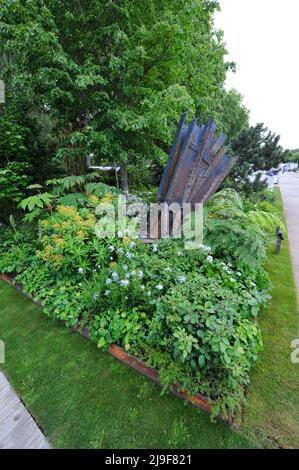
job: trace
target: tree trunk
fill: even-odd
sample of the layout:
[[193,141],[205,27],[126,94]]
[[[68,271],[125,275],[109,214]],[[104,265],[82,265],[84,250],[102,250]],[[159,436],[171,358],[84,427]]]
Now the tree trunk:
[[126,165],[124,161],[123,161],[121,162],[120,162],[121,180],[121,186],[122,190],[126,193],[128,193],[128,178],[127,169]]

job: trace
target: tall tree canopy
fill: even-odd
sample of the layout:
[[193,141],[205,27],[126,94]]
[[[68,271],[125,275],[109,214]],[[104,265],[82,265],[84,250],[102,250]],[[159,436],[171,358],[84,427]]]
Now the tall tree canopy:
[[67,173],[77,174],[83,172],[86,154],[95,154],[100,160],[143,164],[145,160],[154,165],[163,165],[174,133],[175,124],[183,110],[188,109],[191,117],[195,113],[203,120],[214,116],[221,130],[235,131],[225,108],[234,107],[234,96],[225,92],[223,87],[227,70],[234,65],[225,61],[226,52],[220,32],[214,30],[213,15],[218,6],[217,1],[201,0],[32,0],[1,0],[0,41],[1,78],[6,82],[6,106],[1,108],[0,127],[5,138],[0,145],[1,165],[10,160],[29,161],[33,174],[42,176],[53,171],[53,163],[64,167]]
[[263,123],[260,123],[247,129],[243,129],[235,139],[231,143],[231,153],[239,157],[231,173],[231,177],[236,187],[242,190],[248,191],[261,188],[266,184],[259,184],[258,180],[253,185],[249,177],[255,172],[261,170],[269,170],[276,167],[287,159],[289,151],[285,151],[279,144],[280,136],[273,133],[266,128]]
[[235,138],[244,129],[249,129],[249,112],[243,103],[243,97],[235,88],[223,93],[223,98],[221,104],[220,114],[220,118],[223,130],[226,134],[229,142]]

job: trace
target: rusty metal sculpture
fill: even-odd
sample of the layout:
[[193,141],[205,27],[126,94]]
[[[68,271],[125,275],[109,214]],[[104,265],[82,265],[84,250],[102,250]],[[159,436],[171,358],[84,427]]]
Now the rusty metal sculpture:
[[[184,113],[178,125],[175,139],[170,151],[168,161],[162,177],[158,192],[158,201],[164,204],[164,208],[167,212],[167,206],[175,202],[181,205],[185,203],[205,203],[214,194],[229,172],[236,161],[236,157],[230,157],[226,155],[227,147],[224,146],[226,137],[223,133],[220,137],[215,136],[216,126],[215,122],[211,118],[206,125],[201,126],[197,123],[197,119],[193,119],[188,126],[185,121],[187,113]],[[157,239],[159,236],[163,216],[163,212],[161,216],[157,215],[157,219],[150,231],[150,239]]]
[[202,126],[198,125],[196,119],[193,119],[189,126],[185,125],[186,113],[184,113],[178,126],[176,137],[170,152],[168,161],[159,187],[158,196],[158,201],[170,203],[177,202],[181,204],[185,202],[193,203],[206,202],[218,188],[229,172],[237,159],[226,156],[227,149],[224,145],[226,137],[223,133],[220,137],[215,137],[216,125],[213,120],[209,120],[207,124]]

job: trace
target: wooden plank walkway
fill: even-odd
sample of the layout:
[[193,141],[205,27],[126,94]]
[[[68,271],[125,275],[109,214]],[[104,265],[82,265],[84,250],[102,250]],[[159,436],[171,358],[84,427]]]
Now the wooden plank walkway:
[[9,383],[4,374],[0,370],[0,449],[49,449],[50,446],[43,434],[26,408]]

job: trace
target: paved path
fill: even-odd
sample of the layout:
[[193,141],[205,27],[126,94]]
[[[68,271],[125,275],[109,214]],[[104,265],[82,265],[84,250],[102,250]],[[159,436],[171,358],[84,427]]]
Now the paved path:
[[284,209],[287,222],[288,235],[292,260],[294,276],[297,289],[297,297],[299,301],[299,173],[289,172],[291,173],[286,173],[279,176],[279,184],[281,191]]
[[48,449],[50,446],[43,434],[7,380],[4,374],[0,370],[0,449]]

